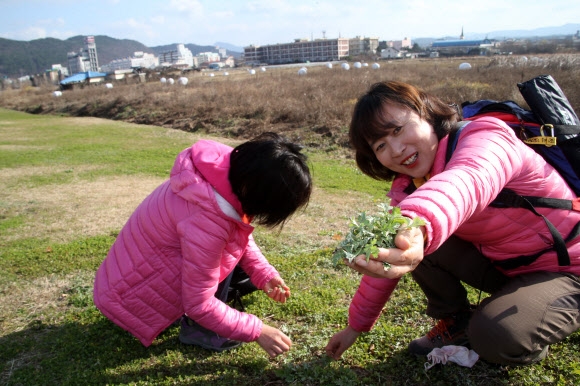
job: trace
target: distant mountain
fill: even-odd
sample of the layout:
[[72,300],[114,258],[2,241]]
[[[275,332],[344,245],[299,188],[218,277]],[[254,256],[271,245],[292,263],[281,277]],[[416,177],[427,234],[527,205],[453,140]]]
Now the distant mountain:
[[[84,36],[76,36],[63,40],[52,38],[37,39],[30,41],[20,41],[0,38],[0,77],[4,76],[15,77],[29,75],[40,74],[51,68],[54,63],[67,67],[67,52],[77,52],[84,47]],[[175,50],[177,43],[173,44],[153,47],[148,47],[137,41],[125,39],[117,39],[102,35],[95,35],[95,40],[99,65],[107,64],[113,60],[133,56],[135,52],[140,51],[157,55],[162,52]],[[195,55],[201,52],[217,52],[216,46],[201,46],[193,44],[184,44]],[[232,51],[226,46],[235,47],[225,43],[220,43],[219,46],[225,48],[231,56],[239,57],[243,51]]]
[[[53,64],[60,64],[67,67],[67,52],[78,51],[84,47],[84,36],[76,36],[65,40],[50,38],[38,39],[30,41],[19,41],[0,38],[0,77],[7,76],[12,77],[39,74],[51,68]],[[131,56],[138,51],[156,54],[167,51],[175,50],[177,43],[153,47],[148,47],[137,41],[125,39],[117,39],[102,35],[96,35],[95,42],[97,47],[98,59],[100,65],[106,64],[113,60]],[[501,40],[511,38],[528,38],[553,37],[576,34],[580,29],[580,24],[566,24],[558,27],[546,27],[527,30],[511,30],[493,31],[486,33],[471,33],[468,29],[464,29],[466,39],[470,40],[487,38]],[[242,55],[244,48],[223,42],[217,42],[211,46],[201,46],[193,44],[184,44],[194,55],[204,52],[217,52],[217,47],[225,48],[228,54],[238,58]],[[422,47],[428,47],[433,41],[443,39],[440,37],[418,37],[411,40]],[[458,35],[444,38],[457,40],[461,31],[458,31]]]
[[[510,39],[525,38],[530,39],[542,37],[555,37],[569,35],[573,35],[580,31],[580,24],[569,23],[558,27],[545,27],[527,30],[506,30],[492,31],[485,33],[471,33],[468,29],[464,28],[464,39],[469,40],[473,40],[486,39],[484,38],[501,40]],[[422,37],[412,39],[412,42],[419,44],[419,46],[424,47],[428,46],[435,40],[458,40],[461,31],[458,31],[458,35],[435,38],[431,37]]]
[[[43,73],[46,70],[51,68],[53,64],[60,64],[67,67],[67,52],[77,52],[84,47],[84,36],[76,36],[65,40],[50,38],[38,39],[30,41],[19,41],[0,38],[0,75],[19,76]],[[100,65],[108,63],[113,60],[130,56],[137,51],[142,51],[152,53],[146,46],[136,41],[124,39],[122,40],[111,38],[107,36],[95,36],[95,42],[97,46],[98,59]]]
[[[196,55],[203,52],[217,52],[218,43],[215,45],[211,45],[201,46],[193,44],[184,44],[185,47],[191,51],[193,55]],[[155,55],[159,55],[160,53],[175,50],[178,43],[173,44],[151,47],[151,49]],[[227,47],[219,45],[222,48],[226,48],[227,54],[235,57],[239,57],[243,51],[243,50],[235,52]],[[221,43],[227,45],[231,47],[235,47],[225,43]]]
[[229,44],[230,43],[221,42],[217,42],[216,41],[215,46],[222,48],[224,48],[228,51],[231,51],[231,53],[240,53],[240,54],[244,52],[244,47],[241,47]]
[[545,37],[567,35],[573,35],[580,31],[580,24],[574,24],[570,23],[557,27],[545,27],[527,30],[508,30],[492,31],[486,34],[482,33],[477,34],[465,33],[465,39],[482,39],[486,38],[493,39],[524,38]]

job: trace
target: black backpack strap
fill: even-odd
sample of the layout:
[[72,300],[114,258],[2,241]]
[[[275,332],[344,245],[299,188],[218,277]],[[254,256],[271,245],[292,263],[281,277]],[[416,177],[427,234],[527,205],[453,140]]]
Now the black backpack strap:
[[[570,259],[566,245],[566,242],[560,233],[552,223],[544,216],[536,211],[533,204],[529,201],[527,197],[521,196],[514,192],[508,189],[503,189],[497,197],[491,204],[491,206],[498,207],[503,207],[524,208],[529,210],[537,216],[542,217],[552,236],[554,243],[552,248],[543,251],[537,254],[528,256],[523,256],[495,263],[499,266],[503,268],[501,264],[508,264],[507,262],[513,260],[515,265],[515,261],[526,261],[525,265],[531,264],[535,260],[544,253],[552,249],[556,251],[558,258],[558,262],[560,266],[570,266]],[[572,203],[568,200],[564,200],[541,198],[537,197],[537,199],[543,199],[547,205],[550,201],[554,201],[559,205],[566,201],[570,202],[568,209],[572,209]],[[574,232],[578,233],[580,230],[580,222],[574,229],[567,239],[573,236],[575,239]],[[516,264],[513,268],[520,266]]]
[[[565,240],[557,229],[547,218],[536,211],[535,207],[541,207],[548,208],[572,210],[573,202],[569,200],[529,196],[522,196],[508,189],[503,189],[489,206],[500,207],[525,208],[543,219],[551,234],[554,242],[553,247],[528,256],[521,256],[514,258],[496,262],[495,264],[500,267],[506,269],[511,269],[530,264],[545,253],[552,250],[556,251],[558,258],[558,262],[560,266],[570,266],[570,257],[565,243],[580,235],[580,223],[577,224],[569,236]],[[450,132],[446,152],[446,163],[448,163],[456,147],[461,130],[470,122],[468,121],[458,122],[458,129]]]
[[559,136],[566,135],[576,135],[580,134],[580,126],[576,125],[575,125],[554,124],[552,125],[557,132],[558,137]]

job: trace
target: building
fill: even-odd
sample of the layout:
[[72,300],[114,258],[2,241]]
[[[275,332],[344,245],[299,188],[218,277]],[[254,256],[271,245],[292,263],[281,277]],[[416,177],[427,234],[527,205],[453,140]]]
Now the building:
[[353,57],[356,56],[366,54],[376,54],[379,43],[379,38],[367,38],[358,36],[349,40],[349,56]]
[[402,54],[400,50],[393,47],[388,47],[385,49],[381,50],[381,58],[383,59],[387,59],[402,58]]
[[235,58],[233,56],[229,56],[223,60],[224,65],[225,67],[234,68],[236,64],[235,62]]
[[159,66],[159,58],[152,54],[138,51],[131,57],[119,59],[116,59],[107,64],[101,67],[101,72],[112,73],[118,70],[127,70],[143,68],[144,69],[153,69]]
[[163,52],[159,56],[159,65],[165,67],[188,68],[197,67],[198,65],[197,59],[193,56],[192,52],[182,44],[177,44],[176,50]]
[[84,72],[75,74],[62,80],[60,83],[62,89],[71,89],[77,86],[83,86],[93,84],[103,83],[105,81],[107,74],[105,73],[89,71]]
[[222,57],[221,57],[219,53],[211,52],[202,52],[197,55],[197,60],[199,64],[208,63],[220,62]]
[[489,39],[473,40],[465,40],[464,38],[463,27],[460,36],[458,40],[448,40],[434,41],[431,46],[431,50],[438,52],[440,56],[469,55],[485,55],[486,53],[495,52],[496,44]]
[[412,48],[413,46],[412,42],[410,38],[405,37],[403,40],[399,40],[395,41],[391,40],[386,42],[387,47],[391,47],[396,49],[399,50],[406,48]]
[[46,73],[51,83],[56,84],[57,84],[62,80],[69,75],[67,67],[63,67],[59,64],[53,64],[50,70],[46,70]]
[[69,73],[73,74],[90,71],[98,73],[99,69],[97,51],[94,36],[87,36],[84,40],[85,46],[78,51],[80,52],[69,52],[67,55]]
[[349,39],[345,38],[339,38],[335,39],[318,39],[314,40],[302,39],[297,39],[291,43],[286,43],[262,46],[256,46],[252,45],[244,48],[244,59],[246,64],[255,65],[264,64],[280,64],[328,61],[335,61],[343,59],[349,55]]
[[431,50],[439,52],[440,55],[484,55],[490,51],[494,51],[495,45],[490,39],[474,40],[459,40],[450,40],[434,41],[431,46]]

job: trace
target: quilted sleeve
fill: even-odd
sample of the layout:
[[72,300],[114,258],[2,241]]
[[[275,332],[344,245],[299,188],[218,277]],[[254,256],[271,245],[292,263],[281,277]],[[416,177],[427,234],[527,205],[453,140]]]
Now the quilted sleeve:
[[515,135],[511,129],[494,118],[483,118],[469,124],[460,135],[457,147],[443,172],[436,175],[400,203],[401,213],[411,218],[417,216],[427,220],[427,231],[430,236],[426,254],[433,252],[470,217],[483,211],[506,185],[510,181],[521,171],[523,163],[521,148],[525,146]]
[[242,269],[249,275],[252,282],[258,289],[263,289],[266,283],[267,283],[273,278],[279,275],[278,271],[270,264],[264,256],[251,235],[250,234],[248,245],[239,263]]
[[370,330],[380,315],[382,310],[398,283],[399,279],[383,279],[373,278],[369,276],[363,276],[359,287],[353,298],[349,308],[349,315],[348,324],[355,330],[361,332],[366,332]]
[[202,209],[178,224],[178,232],[180,237],[183,258],[182,277],[182,295],[185,313],[201,325],[225,337],[236,340],[248,342],[257,339],[261,333],[262,323],[260,319],[253,315],[240,312],[217,299],[214,295],[219,284],[222,253],[235,226],[232,222]]

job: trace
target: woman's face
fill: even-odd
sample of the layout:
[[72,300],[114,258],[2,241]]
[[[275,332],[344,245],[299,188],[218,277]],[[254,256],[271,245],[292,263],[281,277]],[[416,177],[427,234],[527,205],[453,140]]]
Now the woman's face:
[[394,103],[384,103],[382,110],[382,120],[385,127],[384,136],[369,143],[377,159],[382,165],[396,173],[402,173],[417,178],[426,176],[432,168],[438,144],[438,139],[431,125],[420,117],[416,112],[402,105]]

